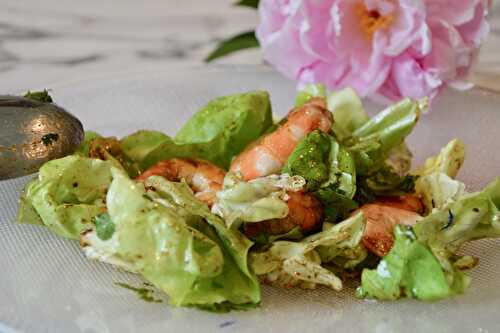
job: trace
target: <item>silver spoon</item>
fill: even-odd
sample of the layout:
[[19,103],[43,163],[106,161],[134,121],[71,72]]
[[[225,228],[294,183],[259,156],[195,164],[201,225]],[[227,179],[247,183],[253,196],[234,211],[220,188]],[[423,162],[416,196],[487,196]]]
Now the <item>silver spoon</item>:
[[79,120],[61,108],[51,103],[44,103],[16,96],[0,96],[0,180],[26,175],[36,172],[42,164],[50,160],[68,155],[74,152],[83,140],[84,134],[82,125]]

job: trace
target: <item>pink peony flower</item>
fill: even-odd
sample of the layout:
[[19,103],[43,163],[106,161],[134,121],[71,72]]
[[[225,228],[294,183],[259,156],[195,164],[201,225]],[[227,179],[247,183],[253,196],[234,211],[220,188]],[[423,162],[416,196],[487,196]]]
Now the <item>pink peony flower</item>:
[[300,86],[307,83],[322,83],[331,89],[351,86],[362,96],[382,97],[391,101],[406,97],[420,98],[425,96],[434,97],[446,84],[464,88],[468,86],[465,80],[477,56],[479,48],[489,30],[486,18],[489,0],[261,0],[259,8],[260,20],[256,33],[262,47],[264,58],[286,76],[298,81]]

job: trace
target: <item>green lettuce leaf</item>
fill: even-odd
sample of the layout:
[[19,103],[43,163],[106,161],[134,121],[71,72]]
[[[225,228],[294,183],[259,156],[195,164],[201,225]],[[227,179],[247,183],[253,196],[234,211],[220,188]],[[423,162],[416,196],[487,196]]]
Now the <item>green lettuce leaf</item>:
[[101,138],[102,136],[95,132],[91,131],[85,131],[84,135],[84,139],[80,146],[75,152],[75,154],[77,154],[81,155],[85,157],[89,157],[89,152],[91,141],[97,138]]
[[236,174],[232,173],[228,173],[224,180],[223,189],[217,193],[217,201],[212,208],[212,212],[222,217],[226,223],[228,228],[237,229],[244,222],[250,222],[250,223],[283,218],[288,215],[288,206],[285,199],[286,191],[296,191],[302,189],[305,184],[304,178],[297,176],[291,178],[288,174],[274,175],[254,179],[247,182],[242,179]]
[[42,224],[46,226],[52,231],[63,237],[78,239],[81,231],[90,227],[92,219],[97,215],[105,211],[107,189],[111,181],[111,171],[112,165],[108,162],[95,159],[90,159],[76,155],[72,155],[65,158],[49,161],[40,168],[38,178],[27,185],[22,196],[18,217],[18,221],[24,223]]
[[421,177],[435,173],[443,173],[453,179],[457,176],[458,172],[463,164],[465,157],[465,146],[463,142],[458,139],[454,139],[448,143],[445,147],[441,149],[440,153],[436,156],[431,157],[426,160],[423,166],[417,169],[414,173]]
[[405,99],[391,106],[378,114],[363,125],[355,130],[350,138],[344,142],[355,159],[357,173],[361,175],[371,175],[376,173],[379,169],[383,167],[386,160],[390,155],[392,150],[401,145],[417,123],[421,113],[427,106],[427,101],[414,101],[409,99]]
[[430,301],[446,298],[458,292],[462,292],[468,281],[463,273],[454,270],[455,281],[461,280],[461,285],[450,283],[439,262],[425,245],[419,242],[409,226],[398,225],[395,229],[395,242],[390,252],[381,260],[376,269],[364,269],[361,278],[361,285],[357,292],[359,296],[384,300],[395,300],[404,296],[421,300]]
[[328,91],[324,85],[320,84],[308,84],[301,90],[297,94],[295,102],[295,106],[300,106],[308,102],[311,98],[318,97],[326,99],[327,103],[327,107],[333,114],[334,121],[332,125],[332,129],[338,139],[342,141],[352,136],[353,132],[364,124],[370,119],[366,112],[365,112],[360,98],[352,88],[347,88],[337,91],[332,92]]
[[312,98],[317,97],[326,98],[328,93],[326,88],[324,85],[320,84],[307,84],[304,88],[299,91],[296,97],[295,102],[295,107],[299,107],[305,104]]
[[411,166],[412,154],[404,142],[391,150],[388,157],[383,163],[382,167],[373,174],[366,176],[360,176],[357,180],[357,191],[355,199],[358,203],[362,204],[374,201],[379,196],[393,196],[402,195],[414,191],[416,176],[409,174]]
[[338,262],[349,268],[366,258],[366,252],[358,249],[362,246],[360,242],[366,223],[362,214],[358,214],[333,227],[308,237],[299,242],[283,241],[275,241],[269,249],[260,252],[256,250],[250,253],[250,261],[254,271],[260,279],[272,284],[289,287],[294,286],[305,288],[313,288],[317,285],[324,285],[336,290],[341,290],[343,286],[341,279],[332,272],[321,265],[327,262]]
[[123,152],[131,159],[136,162],[141,162],[149,153],[162,144],[171,140],[169,136],[161,132],[148,130],[141,130],[136,132],[121,139],[120,141]]
[[351,210],[357,207],[356,203],[352,199],[356,191],[356,172],[353,158],[350,153],[331,136],[320,131],[314,131],[299,142],[287,161],[282,172],[303,177],[307,183],[306,187],[308,191],[314,193],[323,204],[325,208],[326,216],[327,220],[335,222],[340,218],[345,218]]
[[228,168],[233,157],[243,150],[247,145],[261,136],[272,124],[272,117],[271,106],[268,93],[263,91],[257,91],[242,94],[238,94],[216,98],[191,117],[178,133],[175,139],[165,138],[163,142],[150,151],[140,162],[143,169],[147,168],[161,160],[177,157],[194,157],[204,159],[226,169]]
[[334,122],[333,123],[332,128],[337,138],[342,142],[352,136],[352,133],[369,121],[369,116],[364,110],[362,102],[354,90],[350,88],[346,88],[342,90],[334,92],[328,95],[327,102],[328,109],[333,113]]
[[[452,274],[457,265],[461,267],[464,261],[464,257],[457,255],[457,252],[465,242],[485,238],[496,237],[500,237],[500,215],[499,211],[500,205],[500,179],[499,177],[482,191],[464,195],[459,199],[446,205],[440,209],[436,209],[429,215],[417,223],[414,227],[415,233],[419,241],[427,245],[439,261],[444,270],[453,278]],[[466,261],[471,260],[466,257]]]
[[252,243],[237,231],[227,229],[220,218],[210,213],[207,206],[195,198],[188,186],[184,183],[174,183],[157,176],[150,177],[145,185],[133,182],[120,170],[112,169],[113,179],[107,194],[108,214],[116,229],[109,240],[100,240],[94,230],[84,233],[81,240],[85,252],[89,257],[105,261],[139,273],[170,296],[170,300],[173,305],[207,308],[225,307],[239,308],[260,302],[260,292],[259,285],[255,277],[248,269],[247,254]]
[[448,204],[457,200],[465,194],[465,184],[454,179],[465,159],[465,146],[460,140],[456,139],[450,142],[442,149],[438,155],[427,159],[423,166],[417,169],[414,173],[419,177],[415,185],[415,191],[421,197],[427,213],[431,212],[435,209],[440,209]]
[[22,223],[38,225],[44,225],[44,224],[40,216],[36,210],[33,206],[31,202],[31,197],[32,196],[28,197],[28,189],[34,186],[34,184],[39,180],[36,178],[28,182],[25,186],[20,195],[19,201],[19,205],[17,213],[17,222]]

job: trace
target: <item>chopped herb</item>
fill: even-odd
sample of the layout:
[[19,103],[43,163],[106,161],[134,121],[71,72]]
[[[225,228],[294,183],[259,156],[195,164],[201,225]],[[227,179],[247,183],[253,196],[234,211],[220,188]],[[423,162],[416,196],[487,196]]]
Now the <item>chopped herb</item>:
[[163,301],[162,300],[154,298],[153,295],[154,291],[153,289],[141,288],[134,287],[125,283],[119,282],[115,282],[115,284],[119,286],[127,289],[136,292],[139,297],[143,300],[147,302],[156,303],[160,303]]
[[96,231],[98,238],[104,241],[110,239],[115,231],[115,225],[111,219],[108,213],[103,213],[98,215],[93,218],[93,221],[96,227]]
[[41,139],[42,143],[46,146],[48,146],[55,142],[59,139],[59,134],[55,133],[51,133],[44,135]]
[[43,91],[39,91],[33,92],[28,91],[24,96],[25,98],[36,101],[44,103],[52,103],[53,101],[52,97],[49,95],[48,90],[44,89]]

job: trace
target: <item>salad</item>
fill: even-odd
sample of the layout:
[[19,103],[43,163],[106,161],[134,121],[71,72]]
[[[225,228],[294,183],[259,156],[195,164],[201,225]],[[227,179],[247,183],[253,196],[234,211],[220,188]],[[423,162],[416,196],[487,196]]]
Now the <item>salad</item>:
[[297,95],[293,109],[280,121],[274,122],[268,92],[256,91],[216,98],[192,116],[174,137],[155,131],[142,130],[120,139],[86,131],[84,143],[73,155],[47,162],[21,193],[18,222],[42,225],[62,237],[78,240],[86,256],[138,274],[168,295],[172,305],[222,311],[255,307],[261,303],[261,284],[310,289],[322,286],[339,291],[348,280],[357,284],[357,297],[394,301],[403,297],[433,301],[464,293],[471,281],[464,271],[478,265],[478,259],[458,251],[465,242],[490,237],[500,237],[500,178],[496,179],[480,192],[470,192],[456,177],[465,157],[464,143],[455,138],[421,166],[411,167],[412,154],[404,142],[427,107],[427,101],[405,99],[370,118],[365,112],[360,99],[351,89],[330,92],[320,85],[309,85]]

